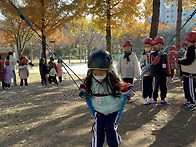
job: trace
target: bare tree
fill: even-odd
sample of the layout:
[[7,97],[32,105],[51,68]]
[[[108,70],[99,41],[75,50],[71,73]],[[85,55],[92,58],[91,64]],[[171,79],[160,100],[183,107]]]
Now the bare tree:
[[23,53],[25,46],[26,42],[33,36],[33,33],[30,28],[26,28],[24,22],[20,19],[14,18],[8,15],[4,21],[2,21],[2,25],[0,26],[0,30],[3,31],[6,37],[6,43],[11,45],[16,44],[19,56]]

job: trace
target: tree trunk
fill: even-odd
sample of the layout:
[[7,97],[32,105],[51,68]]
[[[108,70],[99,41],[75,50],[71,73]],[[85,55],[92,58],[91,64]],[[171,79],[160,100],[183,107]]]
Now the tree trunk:
[[42,17],[42,25],[41,29],[42,37],[45,42],[42,41],[42,58],[45,58],[45,61],[47,61],[46,58],[47,60],[46,56],[47,58],[46,53],[46,46],[45,41],[46,43],[46,37],[44,33],[45,25],[45,7],[44,0],[41,0],[42,8],[42,15],[41,13]]
[[151,24],[150,36],[153,40],[156,36],[157,37],[158,30],[159,20],[160,6],[160,0],[153,0],[153,12]]
[[[180,30],[182,21],[182,0],[178,0],[178,3],[177,16],[176,31],[177,32]],[[179,49],[180,51],[180,31],[176,37],[175,41],[175,45],[178,51]]]
[[[45,58],[45,61],[47,61],[46,58],[47,57],[46,54],[46,45],[44,41],[42,41],[42,58]],[[43,40],[45,40],[46,42],[46,37],[43,33],[42,31],[42,36]]]
[[111,47],[111,22],[110,7],[110,0],[107,0],[107,10],[106,11],[107,15],[106,26],[106,41],[107,51],[111,54],[112,54]]

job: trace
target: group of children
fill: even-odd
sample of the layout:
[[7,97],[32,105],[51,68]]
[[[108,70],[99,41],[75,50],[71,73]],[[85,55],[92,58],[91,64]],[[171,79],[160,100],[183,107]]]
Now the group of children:
[[[92,140],[92,147],[103,147],[106,135],[108,145],[112,147],[118,147],[121,142],[121,138],[117,131],[117,126],[116,122],[123,102],[122,96],[122,92],[126,92],[130,90],[132,86],[133,78],[138,78],[140,74],[140,71],[136,55],[132,51],[132,43],[128,40],[123,43],[124,52],[119,59],[117,65],[118,76],[114,71],[112,65],[112,58],[108,52],[103,50],[96,50],[89,56],[88,65],[89,70],[83,84],[80,85],[80,96],[85,99],[89,99],[89,94],[91,103],[94,110],[95,121],[92,128],[94,134]],[[167,93],[167,77],[171,82],[171,76],[173,79],[174,70],[180,65],[182,74],[184,78],[184,87],[185,97],[188,101],[182,106],[188,110],[192,110],[196,109],[195,89],[196,83],[196,32],[192,31],[185,36],[187,48],[184,53],[179,53],[179,56],[175,50],[175,46],[171,46],[168,55],[163,51],[164,43],[164,39],[161,37],[156,37],[153,41],[151,38],[147,38],[143,41],[144,47],[144,51],[140,60],[141,69],[144,74],[142,81],[142,86],[143,104],[153,103],[154,108],[158,106],[157,97],[158,99],[158,91],[160,87],[161,105],[172,105],[166,101],[165,101]],[[124,82],[120,82],[119,74]],[[131,96],[134,96],[134,91],[132,91]],[[146,99],[149,98],[149,101]]]
[[[46,66],[46,64],[44,58],[40,59],[39,67],[40,71],[41,79],[41,83],[44,87],[49,81],[49,84],[55,83],[57,85],[62,84],[62,76],[63,74],[62,65],[58,60],[58,62],[57,66],[54,62],[54,58],[52,57],[51,56],[50,60]],[[9,53],[4,63],[2,62],[4,61],[0,60],[0,80],[2,83],[2,88],[5,89],[11,89],[11,78],[15,79],[14,80],[14,85],[17,85],[16,81],[15,68],[16,67],[11,68],[12,64],[10,63],[14,62],[11,60],[12,52],[9,52]],[[20,58],[17,61],[18,65],[18,69],[20,81],[20,86],[21,88],[24,84],[26,86],[24,87],[28,87],[28,81],[29,73],[28,66],[29,62],[25,55],[23,53]],[[59,82],[57,82],[56,76],[58,76]],[[16,62],[15,64],[12,65],[14,66],[15,66]],[[30,65],[33,65],[31,62]]]
[[[15,79],[14,80],[14,85],[17,85],[16,80],[15,70],[13,70],[10,64],[13,62],[10,57],[14,53],[10,52],[9,51],[8,57],[6,59],[4,65],[2,60],[0,60],[0,80],[2,83],[2,88],[5,89],[11,89],[11,78]],[[18,62],[19,66],[18,65],[19,74],[20,80],[21,78],[20,87],[24,86],[23,85],[23,81],[25,82],[25,86],[28,87],[28,84],[27,79],[29,75],[29,72],[27,67],[28,59],[23,55],[22,55],[17,62]]]
[[[58,59],[58,63],[57,66],[54,62],[54,58],[52,57],[50,57],[50,60],[47,65],[44,58],[41,58],[40,61],[39,66],[41,78],[41,84],[44,86],[48,85],[47,84],[47,80],[51,86],[52,83],[55,83],[57,85],[62,84],[62,78],[63,74],[62,65]],[[58,75],[58,79],[59,81],[58,83],[56,78]]]

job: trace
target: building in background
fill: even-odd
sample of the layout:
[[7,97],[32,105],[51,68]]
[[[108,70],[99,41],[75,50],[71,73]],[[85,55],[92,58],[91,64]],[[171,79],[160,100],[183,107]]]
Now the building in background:
[[[160,23],[166,23],[164,24],[174,23],[174,25],[177,21],[177,0],[164,0],[160,0],[160,14],[159,19]],[[184,24],[187,19],[194,10],[195,9],[186,9],[182,11],[182,25]],[[196,14],[195,16],[194,14],[193,19],[188,22],[185,27],[186,32],[187,31],[191,30],[196,27],[196,22],[195,24],[192,20],[196,20]],[[172,1],[172,3],[169,4],[169,2],[170,2]]]

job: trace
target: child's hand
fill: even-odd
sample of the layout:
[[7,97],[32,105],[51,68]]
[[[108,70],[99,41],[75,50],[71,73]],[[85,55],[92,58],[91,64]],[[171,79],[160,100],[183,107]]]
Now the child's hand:
[[80,89],[79,96],[84,99],[88,98],[86,96],[87,93],[85,89]]
[[135,92],[133,91],[131,91],[131,96],[132,98],[135,94]]

